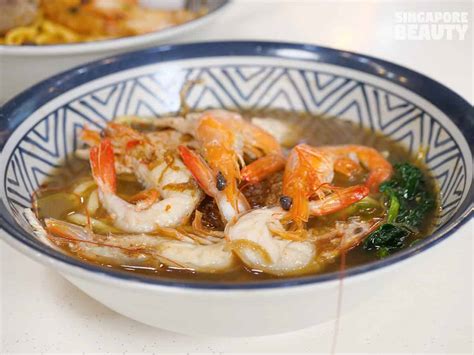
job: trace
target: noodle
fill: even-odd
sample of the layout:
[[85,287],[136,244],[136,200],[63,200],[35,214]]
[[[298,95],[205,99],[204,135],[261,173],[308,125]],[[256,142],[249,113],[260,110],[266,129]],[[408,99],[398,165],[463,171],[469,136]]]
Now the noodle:
[[82,36],[66,27],[52,21],[45,19],[43,15],[39,14],[33,23],[27,26],[22,26],[14,28],[8,31],[3,38],[0,37],[0,43],[7,45],[23,45],[27,44],[40,45],[64,43],[74,43],[93,40],[98,38],[92,37]]

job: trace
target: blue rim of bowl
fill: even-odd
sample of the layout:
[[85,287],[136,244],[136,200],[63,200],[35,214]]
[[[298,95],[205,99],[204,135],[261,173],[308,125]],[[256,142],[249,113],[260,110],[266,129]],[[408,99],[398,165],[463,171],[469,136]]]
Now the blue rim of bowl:
[[[149,64],[183,59],[226,56],[260,56],[328,63],[350,68],[382,78],[408,89],[430,102],[443,112],[459,127],[468,143],[471,153],[471,161],[474,144],[474,108],[460,96],[441,84],[423,75],[393,63],[372,57],[350,52],[315,45],[275,42],[243,41],[226,41],[167,45],[110,57],[77,67],[54,76],[31,87],[18,95],[4,105],[0,110],[0,153],[14,129],[38,108],[59,95],[89,81],[120,71]],[[88,263],[54,250],[31,237],[17,223],[12,221],[5,207],[0,204],[0,215],[1,225],[7,233],[25,246],[60,262],[98,274],[124,280],[153,285],[200,289],[264,289],[305,285],[335,280],[342,276],[340,272],[256,282],[236,283],[201,282],[197,281],[155,278]],[[465,200],[455,214],[441,228],[412,247],[403,250],[384,259],[363,265],[354,267],[344,271],[345,278],[384,268],[430,248],[452,234],[473,216],[473,205],[474,187],[472,182]],[[400,81],[400,76],[409,79]]]
[[178,30],[184,29],[201,22],[219,12],[230,4],[230,0],[221,0],[212,10],[203,15],[186,22],[156,31],[139,35],[129,36],[84,42],[74,43],[63,43],[44,45],[32,45],[28,44],[24,45],[0,45],[0,49],[19,49],[23,48],[28,49],[52,49],[61,48],[61,49],[81,47],[85,52],[89,52],[94,47],[103,43],[127,43],[133,41],[133,39],[139,37],[145,40],[149,38],[151,41],[158,33],[164,37],[172,36],[172,33]]

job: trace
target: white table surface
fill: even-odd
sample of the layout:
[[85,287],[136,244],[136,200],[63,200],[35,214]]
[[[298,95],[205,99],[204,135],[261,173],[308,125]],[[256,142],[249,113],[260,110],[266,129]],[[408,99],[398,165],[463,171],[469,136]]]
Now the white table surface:
[[[312,43],[365,53],[395,62],[423,73],[447,85],[469,101],[473,102],[472,2],[468,1],[460,5],[450,1],[436,5],[429,1],[405,3],[396,2],[288,1],[240,1],[233,3],[226,13],[206,28],[175,41],[234,39],[262,39]],[[180,353],[193,352],[229,352],[256,353],[299,352],[328,353],[334,330],[334,321],[296,332],[274,336],[238,339],[193,337],[175,334],[146,326],[116,314],[82,293],[53,271],[34,262],[0,241],[0,321],[0,353],[139,352]],[[341,319],[336,352],[383,353],[391,352],[404,353],[472,353],[473,330],[472,325],[472,263],[474,222],[472,220],[457,232],[434,248],[400,265],[400,275],[373,301],[347,313]],[[395,41],[392,33],[395,11],[469,11],[469,33],[464,41]]]

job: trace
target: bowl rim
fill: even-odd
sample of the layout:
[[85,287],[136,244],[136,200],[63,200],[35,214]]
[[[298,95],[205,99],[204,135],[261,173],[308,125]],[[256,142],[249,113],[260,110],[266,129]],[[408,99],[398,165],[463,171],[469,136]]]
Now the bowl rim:
[[[471,162],[474,143],[474,109],[467,101],[445,86],[419,73],[393,63],[381,59],[352,52],[314,45],[294,43],[253,41],[215,41],[161,46],[117,55],[85,64],[56,75],[39,83],[20,93],[0,108],[0,132],[8,132],[0,135],[0,151],[17,126],[38,108],[58,95],[89,81],[120,71],[154,63],[184,59],[226,56],[263,56],[335,64],[371,74],[401,86],[417,94],[430,102],[447,115],[453,123],[459,127],[468,144],[471,154]],[[78,268],[86,272],[111,278],[118,281],[129,281],[144,285],[169,286],[187,289],[237,290],[254,289],[269,289],[317,284],[336,280],[341,277],[341,272],[336,272],[285,279],[245,283],[224,283],[155,278],[104,267],[80,260],[42,245],[33,242],[30,237],[16,222],[12,222],[5,206],[0,205],[0,216],[1,226],[8,235],[24,247],[62,264]],[[430,248],[451,235],[474,215],[474,185],[472,180],[468,194],[456,213],[438,230],[414,246],[401,251],[381,260],[358,266],[343,271],[344,278],[349,278],[385,268]],[[57,89],[53,94],[46,89],[52,85]],[[411,80],[399,81],[400,76],[411,78]],[[5,180],[6,170],[0,179]],[[387,69],[381,74],[380,67]]]
[[9,56],[48,56],[95,53],[99,53],[114,50],[127,49],[131,49],[167,39],[189,31],[208,22],[213,20],[218,14],[222,14],[224,10],[228,8],[232,0],[219,0],[217,6],[204,15],[178,25],[176,25],[156,31],[139,35],[92,41],[88,42],[42,45],[0,45],[0,55]]

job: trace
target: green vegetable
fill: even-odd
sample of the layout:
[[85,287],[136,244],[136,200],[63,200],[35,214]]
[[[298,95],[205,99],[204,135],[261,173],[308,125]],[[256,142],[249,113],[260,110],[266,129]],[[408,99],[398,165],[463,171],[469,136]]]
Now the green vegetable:
[[383,247],[378,250],[377,251],[377,255],[379,258],[383,258],[391,254],[390,253],[390,252],[388,248]]
[[349,206],[344,209],[334,213],[332,217],[338,220],[346,219],[349,216],[367,216],[369,217],[373,215],[375,211],[383,209],[381,202],[373,197],[368,196],[363,199]]
[[390,197],[390,206],[389,208],[387,222],[389,223],[393,223],[396,219],[398,215],[400,206],[398,199],[394,193],[392,193]]
[[381,206],[380,202],[372,197],[368,196],[363,199],[357,202],[350,206],[353,207],[357,211],[371,209],[377,208],[381,208]]
[[427,213],[435,207],[435,198],[428,189],[423,174],[420,169],[408,163],[395,164],[395,173],[393,177],[380,185],[380,191],[390,198],[394,195],[399,200],[399,212],[395,222],[417,228],[421,225]]
[[384,224],[375,231],[368,236],[364,243],[364,248],[367,250],[375,250],[384,249],[389,252],[400,248],[404,246],[404,242],[406,238],[410,235],[410,231],[404,228],[390,223]]
[[385,196],[389,202],[389,207],[387,215],[387,222],[369,235],[364,242],[363,246],[365,250],[371,251],[376,250],[379,257],[384,257],[388,255],[392,252],[405,246],[405,242],[407,238],[416,233],[417,228],[421,226],[426,216],[435,206],[435,198],[429,190],[426,184],[423,174],[420,169],[408,163],[403,163],[394,165],[395,172],[392,178],[380,185],[380,190]]

